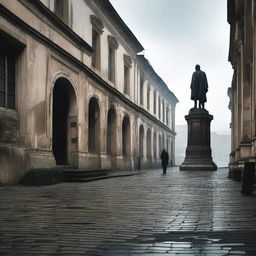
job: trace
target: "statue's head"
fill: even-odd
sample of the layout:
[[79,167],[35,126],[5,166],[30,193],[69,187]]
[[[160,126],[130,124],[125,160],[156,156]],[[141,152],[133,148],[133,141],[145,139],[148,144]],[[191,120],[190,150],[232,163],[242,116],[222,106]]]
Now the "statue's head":
[[195,67],[196,71],[199,71],[200,69],[200,65],[198,63]]

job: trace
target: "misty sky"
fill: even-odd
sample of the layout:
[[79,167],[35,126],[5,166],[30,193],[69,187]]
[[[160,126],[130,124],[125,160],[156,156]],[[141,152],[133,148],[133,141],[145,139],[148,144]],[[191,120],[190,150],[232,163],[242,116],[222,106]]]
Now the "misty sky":
[[232,69],[228,59],[229,35],[229,26],[227,22],[226,12],[227,6],[226,0],[115,0],[110,0],[112,4],[121,17],[138,39],[145,49],[144,53],[157,73],[160,75],[179,100],[176,109],[176,124],[186,124],[184,117],[193,106],[193,101],[190,100],[190,87],[191,77],[196,64],[200,64],[202,70],[206,72],[208,80],[209,88],[207,95],[206,109],[214,116],[211,127],[212,131],[223,133],[230,133],[229,125],[230,121],[231,113],[228,107],[229,99],[227,95],[227,89],[231,86],[232,74]]

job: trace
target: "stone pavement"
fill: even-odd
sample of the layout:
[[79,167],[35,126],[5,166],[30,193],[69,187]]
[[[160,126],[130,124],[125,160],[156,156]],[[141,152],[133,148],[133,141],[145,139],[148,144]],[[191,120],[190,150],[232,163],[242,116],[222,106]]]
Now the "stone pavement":
[[227,179],[228,169],[220,169],[216,172],[181,172],[176,168],[168,170],[167,175],[163,176],[161,170],[143,170],[140,175],[115,178],[84,183],[64,183],[52,186],[37,187],[7,186],[0,187],[0,255],[102,255],[106,256],[139,255],[153,256],[160,255],[213,255],[256,255],[256,195],[250,196],[244,196],[240,194],[241,184],[231,180]]

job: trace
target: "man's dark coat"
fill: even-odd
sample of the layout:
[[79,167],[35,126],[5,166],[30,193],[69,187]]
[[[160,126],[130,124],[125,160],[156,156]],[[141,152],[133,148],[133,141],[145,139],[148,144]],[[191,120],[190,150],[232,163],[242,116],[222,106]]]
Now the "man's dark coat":
[[204,71],[198,70],[200,71],[195,71],[192,76],[191,87],[191,99],[194,100],[198,100],[203,103],[207,101],[206,96],[206,94],[208,90],[208,84],[206,75]]
[[164,151],[162,151],[161,156],[162,161],[162,165],[163,167],[168,165],[168,163],[169,157],[168,152]]

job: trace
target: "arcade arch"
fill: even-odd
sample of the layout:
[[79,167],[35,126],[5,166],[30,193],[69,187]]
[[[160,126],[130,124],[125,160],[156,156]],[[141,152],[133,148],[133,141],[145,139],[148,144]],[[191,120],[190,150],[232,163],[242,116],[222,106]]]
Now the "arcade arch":
[[144,156],[144,129],[143,125],[140,125],[139,132],[139,154],[140,158],[143,158]]
[[89,152],[94,153],[99,153],[100,151],[100,111],[98,101],[95,97],[92,97],[89,102],[88,119],[88,148]]
[[52,125],[52,148],[54,157],[56,161],[56,165],[66,165],[71,163],[71,153],[77,151],[77,141],[78,143],[77,134],[77,101],[75,91],[72,84],[68,79],[61,77],[56,80],[53,89],[53,101],[52,108],[53,106]]
[[108,110],[107,119],[107,154],[112,155],[116,155],[116,111],[114,107],[112,107]]
[[122,127],[122,152],[125,157],[126,155],[126,157],[131,155],[131,137],[130,124],[130,120],[128,116],[126,116],[123,118]]

